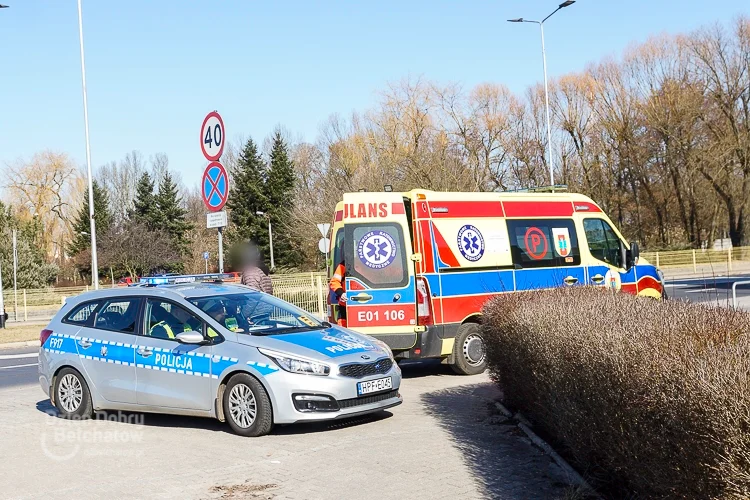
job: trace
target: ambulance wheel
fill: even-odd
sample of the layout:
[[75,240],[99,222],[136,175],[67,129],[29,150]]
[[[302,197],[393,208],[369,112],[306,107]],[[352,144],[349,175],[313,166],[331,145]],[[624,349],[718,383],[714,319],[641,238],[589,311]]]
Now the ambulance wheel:
[[486,367],[486,348],[481,332],[480,325],[473,323],[465,323],[460,328],[454,344],[453,357],[454,361],[450,366],[457,374],[464,375],[472,375],[479,374],[485,371]]
[[234,432],[240,435],[248,437],[256,437],[268,434],[273,427],[272,408],[270,401],[265,389],[259,381],[247,373],[240,373],[232,377],[228,382],[223,395],[223,409],[226,421]]
[[61,370],[56,376],[54,390],[54,399],[55,405],[61,417],[69,419],[89,419],[93,414],[93,409],[90,392],[84,379],[79,372],[72,368],[66,367]]

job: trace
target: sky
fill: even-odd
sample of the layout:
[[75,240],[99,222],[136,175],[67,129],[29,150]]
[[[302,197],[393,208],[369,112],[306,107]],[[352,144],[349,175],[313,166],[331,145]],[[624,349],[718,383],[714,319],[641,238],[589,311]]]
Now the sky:
[[[381,0],[377,1],[135,0],[123,1],[83,0],[83,21],[92,164],[96,168],[138,149],[147,158],[157,152],[166,153],[185,184],[196,186],[207,163],[200,152],[200,125],[208,111],[219,110],[229,138],[236,141],[249,136],[260,143],[280,124],[300,140],[314,141],[322,124],[335,112],[344,116],[372,107],[387,84],[410,76],[443,83],[461,83],[466,89],[483,82],[503,83],[517,93],[543,79],[538,26],[505,22],[510,18],[542,19],[562,0]],[[0,0],[11,8],[0,10],[0,187],[4,166],[46,149],[67,153],[79,166],[85,167],[85,145],[76,0]],[[656,34],[688,32],[713,22],[730,23],[738,14],[750,15],[748,0],[581,0],[554,15],[545,25],[549,76],[574,72]]]

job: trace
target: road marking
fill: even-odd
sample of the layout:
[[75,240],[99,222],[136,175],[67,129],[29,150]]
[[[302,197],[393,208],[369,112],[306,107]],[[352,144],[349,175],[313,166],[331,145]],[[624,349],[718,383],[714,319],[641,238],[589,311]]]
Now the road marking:
[[25,353],[21,354],[0,355],[0,360],[19,359],[30,358],[34,358],[38,357],[38,353]]
[[706,289],[690,290],[686,290],[685,293],[692,293],[709,292],[716,291],[719,289],[715,288],[704,288]]
[[38,366],[38,363],[33,363],[29,364],[17,365],[12,366],[8,366],[0,367],[0,370],[4,370],[16,368],[21,368],[25,367]]

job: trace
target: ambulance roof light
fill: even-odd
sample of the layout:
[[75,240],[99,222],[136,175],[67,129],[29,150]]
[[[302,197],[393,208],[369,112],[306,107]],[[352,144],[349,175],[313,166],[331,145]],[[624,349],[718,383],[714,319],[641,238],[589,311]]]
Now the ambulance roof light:
[[559,185],[542,186],[529,188],[525,188],[510,190],[507,192],[523,193],[527,193],[564,192],[568,190],[568,186],[565,184],[557,184]]
[[392,185],[388,185],[388,184],[384,186],[384,191],[387,192],[392,192],[393,190]]
[[363,188],[361,188],[357,191],[360,192],[365,192],[367,191]]

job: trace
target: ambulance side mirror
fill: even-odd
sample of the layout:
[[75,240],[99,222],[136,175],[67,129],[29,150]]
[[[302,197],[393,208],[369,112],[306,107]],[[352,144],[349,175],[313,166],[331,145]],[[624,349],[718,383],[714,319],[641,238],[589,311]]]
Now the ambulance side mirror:
[[639,255],[639,247],[637,242],[630,242],[630,249],[628,253],[628,262],[629,268],[634,266],[638,263]]
[[413,262],[422,262],[422,257],[421,253],[415,253],[411,255],[410,260]]

